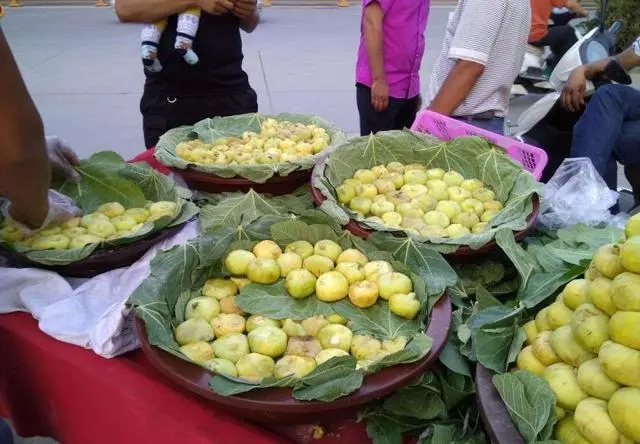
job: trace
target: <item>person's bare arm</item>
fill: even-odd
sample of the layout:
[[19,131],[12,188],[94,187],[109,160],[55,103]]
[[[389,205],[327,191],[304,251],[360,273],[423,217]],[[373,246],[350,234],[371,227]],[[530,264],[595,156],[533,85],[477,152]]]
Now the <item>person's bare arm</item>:
[[564,107],[570,111],[575,112],[579,110],[585,103],[584,97],[587,80],[592,80],[604,72],[608,64],[614,59],[627,71],[640,66],[640,56],[633,47],[631,47],[616,56],[607,58],[596,62],[578,67],[572,71],[562,91],[561,101]]
[[44,221],[48,212],[48,192],[51,174],[47,153],[42,120],[28,92],[4,35],[0,28],[0,101],[0,162],[0,195],[6,197],[11,203],[11,217],[32,227],[39,227]]
[[435,112],[445,115],[450,115],[456,110],[469,94],[484,71],[484,65],[466,60],[458,60],[454,67],[449,73],[446,80],[431,103],[429,109]]
[[368,58],[370,71],[372,75],[371,98],[372,104],[375,110],[379,112],[384,111],[388,106],[389,101],[388,90],[388,85],[384,68],[384,39],[383,26],[384,12],[381,5],[376,1],[367,4],[364,14],[364,34],[366,50]]
[[589,14],[587,10],[578,2],[580,1],[572,0],[568,0],[566,3],[566,7],[576,14],[581,17],[587,17]]
[[231,12],[234,7],[234,2],[230,0],[116,0],[115,5],[116,14],[121,22],[134,22],[147,23],[154,22],[175,14],[181,13],[190,8],[197,7],[201,9],[205,12],[214,15],[218,15]]

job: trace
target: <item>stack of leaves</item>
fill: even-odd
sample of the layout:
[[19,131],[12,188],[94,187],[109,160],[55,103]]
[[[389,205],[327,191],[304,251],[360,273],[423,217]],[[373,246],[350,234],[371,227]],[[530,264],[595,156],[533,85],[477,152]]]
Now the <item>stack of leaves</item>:
[[491,188],[500,202],[504,202],[504,208],[489,223],[484,231],[455,238],[431,237],[413,234],[417,241],[427,243],[442,253],[450,253],[464,245],[477,249],[493,239],[500,229],[519,231],[528,227],[527,218],[532,213],[534,196],[542,194],[542,187],[531,174],[527,172],[501,149],[480,138],[474,137],[459,138],[449,142],[444,142],[428,136],[407,131],[393,131],[352,139],[331,153],[320,168],[316,168],[311,183],[328,199],[319,207],[344,225],[352,218],[370,229],[382,232],[394,232],[398,229],[368,220],[352,210],[338,203],[336,188],[353,176],[358,169],[367,169],[392,162],[407,164],[419,163],[429,169],[440,168],[446,171],[455,171],[467,178],[476,178]]
[[[319,315],[338,313],[350,320],[350,327],[354,333],[368,334],[380,339],[404,336],[411,339],[404,350],[387,356],[365,371],[374,372],[386,366],[415,361],[422,358],[430,349],[431,339],[422,333],[431,307],[447,287],[455,284],[457,277],[454,271],[438,253],[410,239],[397,239],[395,243],[381,245],[374,242],[367,242],[314,221],[326,218],[322,213],[303,210],[304,215],[298,216],[280,212],[279,198],[269,199],[251,192],[244,196],[232,196],[219,202],[217,206],[203,209],[203,223],[206,227],[207,235],[158,255],[151,264],[151,275],[131,296],[129,303],[136,307],[137,314],[145,321],[150,342],[168,352],[185,359],[174,339],[173,330],[187,303],[208,279],[228,276],[222,260],[229,251],[240,248],[250,249],[261,239],[274,239],[281,247],[299,239],[314,243],[323,239],[332,240],[344,248],[356,248],[373,260],[387,260],[397,270],[410,276],[414,284],[415,292],[423,307],[417,319],[409,320],[393,315],[385,304],[380,303],[368,309],[358,309],[350,304],[328,303],[312,298],[297,300],[286,295],[281,282],[271,285],[247,285],[236,298],[237,305],[246,312],[276,319],[304,319]],[[222,375],[215,375],[211,381],[211,388],[219,394],[232,395],[261,387],[282,386],[293,386],[296,399],[328,401],[349,394],[360,386],[365,369],[356,370],[356,361],[350,357],[330,360],[302,379],[264,380],[258,384]],[[266,209],[267,215],[255,217],[261,209]],[[221,211],[220,215],[214,216],[216,209]]]
[[102,204],[117,202],[127,208],[144,208],[149,201],[166,201],[175,203],[177,209],[174,217],[163,217],[152,222],[147,222],[138,230],[127,236],[112,240],[105,240],[102,244],[94,243],[88,244],[83,247],[69,250],[34,250],[18,244],[14,245],[0,241],[1,246],[21,253],[31,261],[45,265],[66,265],[88,257],[97,249],[114,247],[135,242],[147,237],[167,227],[180,225],[198,214],[198,208],[187,200],[191,195],[190,191],[177,186],[172,179],[158,172],[145,164],[132,164],[125,162],[116,152],[104,151],[95,154],[80,163],[76,168],[81,178],[79,182],[59,181],[51,185],[54,189],[72,198],[84,214],[94,213]]
[[[191,169],[213,174],[220,177],[227,178],[239,176],[257,183],[263,183],[275,175],[286,176],[298,170],[311,170],[320,156],[340,145],[346,141],[344,134],[335,126],[321,118],[308,115],[283,113],[275,116],[262,115],[258,113],[206,119],[191,126],[185,126],[171,130],[162,136],[156,147],[156,157],[161,164],[180,169]],[[176,148],[180,143],[198,139],[205,143],[212,143],[218,139],[234,136],[239,138],[246,132],[260,133],[262,122],[270,118],[278,120],[317,126],[325,129],[330,137],[329,145],[319,154],[277,164],[198,164],[190,163],[179,156],[176,152]]]

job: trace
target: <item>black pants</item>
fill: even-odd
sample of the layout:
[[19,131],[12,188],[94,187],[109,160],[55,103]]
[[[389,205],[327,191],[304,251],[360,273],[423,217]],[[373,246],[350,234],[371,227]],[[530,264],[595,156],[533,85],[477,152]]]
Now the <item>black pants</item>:
[[143,129],[146,148],[151,148],[155,146],[162,135],[169,130],[184,125],[191,125],[206,118],[221,117],[256,112],[258,111],[257,96],[253,89],[250,88],[225,95],[182,96],[176,97],[145,91],[141,100],[140,109],[143,116]]
[[531,45],[539,47],[549,46],[554,55],[556,62],[560,60],[564,55],[578,40],[575,34],[575,30],[570,26],[564,25],[566,26],[554,26],[549,28],[546,36],[539,40],[534,42],[530,42]]
[[357,103],[360,119],[360,132],[362,136],[381,131],[394,130],[399,130],[411,127],[415,119],[420,103],[420,95],[410,99],[398,99],[389,97],[389,106],[385,111],[379,112],[374,109],[371,100],[371,89],[361,84],[357,84]]

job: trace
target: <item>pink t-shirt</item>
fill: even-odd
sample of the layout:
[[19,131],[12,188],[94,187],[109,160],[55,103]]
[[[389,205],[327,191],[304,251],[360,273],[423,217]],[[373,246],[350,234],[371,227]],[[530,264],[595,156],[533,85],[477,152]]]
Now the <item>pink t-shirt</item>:
[[425,49],[425,40],[424,35],[428,18],[430,0],[367,0],[363,0],[363,11],[361,23],[361,35],[356,68],[356,81],[371,88],[372,78],[366,48],[364,36],[364,10],[370,3],[377,1],[380,5],[384,12],[383,27],[384,49],[384,65],[389,87],[389,95],[394,98],[407,99],[417,96],[420,92],[419,70]]

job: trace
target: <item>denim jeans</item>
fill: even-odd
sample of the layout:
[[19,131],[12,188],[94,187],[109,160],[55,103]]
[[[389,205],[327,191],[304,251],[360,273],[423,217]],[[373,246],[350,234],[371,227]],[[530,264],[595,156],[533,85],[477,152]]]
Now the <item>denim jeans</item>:
[[14,440],[13,439],[13,433],[7,421],[1,418],[0,419],[0,444],[13,444]]
[[477,127],[500,135],[504,135],[504,119],[500,117],[495,117],[488,119],[479,119],[471,117],[453,117],[456,119],[469,124]]
[[628,86],[620,85],[605,85],[597,90],[589,102],[583,115],[575,126],[570,157],[589,157],[596,169],[611,189],[615,190],[617,186],[617,161],[626,166],[640,166],[640,91]]

